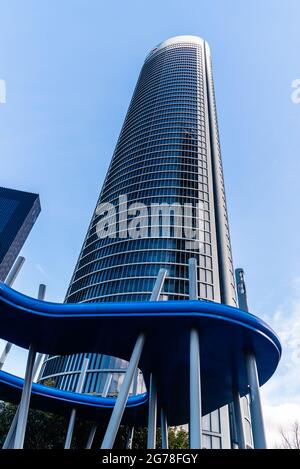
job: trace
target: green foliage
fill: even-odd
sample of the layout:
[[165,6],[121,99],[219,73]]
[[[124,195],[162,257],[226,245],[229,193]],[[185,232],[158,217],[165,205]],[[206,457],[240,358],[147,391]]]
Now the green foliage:
[[[68,418],[36,410],[30,410],[29,414],[24,447],[30,449],[54,449],[63,448],[69,419]],[[1,448],[8,432],[16,410],[16,406],[8,403],[0,402],[0,446]],[[83,421],[77,418],[72,441],[72,448],[84,448],[93,422]],[[169,428],[169,447],[173,449],[188,449],[188,433],[182,428],[177,429]],[[134,432],[133,445],[133,449],[146,449],[147,435],[147,428],[136,428]],[[129,427],[121,426],[117,436],[114,448],[122,449],[126,447],[127,439],[129,432]],[[99,425],[93,447],[98,448],[100,447],[106,428],[105,424]],[[161,448],[161,436],[160,429],[157,430],[157,448]]]

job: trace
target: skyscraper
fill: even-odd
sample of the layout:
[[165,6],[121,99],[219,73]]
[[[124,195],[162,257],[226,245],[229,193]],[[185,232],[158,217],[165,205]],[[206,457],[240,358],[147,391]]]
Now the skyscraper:
[[0,187],[0,281],[4,281],[8,274],[22,247],[34,224],[41,210],[39,196],[36,194]]
[[[236,306],[234,279],[217,119],[210,50],[206,42],[196,36],[179,36],[162,42],[149,53],[142,68],[87,234],[66,295],[66,302],[139,301],[149,299],[160,267],[169,270],[163,288],[161,300],[180,300],[188,298],[188,261],[192,256],[198,261],[198,299],[206,299]],[[120,359],[88,353],[90,362],[83,392],[102,394],[107,387],[110,394],[115,394],[123,378],[127,363]],[[75,390],[84,355],[79,355],[47,358],[40,375],[41,382],[51,378],[59,388]],[[202,243],[190,242],[176,228],[176,214],[172,213],[167,223],[170,229],[168,233],[161,227],[150,232],[148,221],[153,226],[153,219],[145,208],[159,204],[176,207],[193,206],[187,216]],[[204,418],[204,447],[230,447],[228,411],[226,407]],[[109,236],[99,236],[99,227],[104,214],[105,228]],[[164,216],[163,210],[158,214],[154,224],[159,225]],[[117,205],[116,215],[109,210]],[[201,211],[196,208],[197,204],[201,206]]]

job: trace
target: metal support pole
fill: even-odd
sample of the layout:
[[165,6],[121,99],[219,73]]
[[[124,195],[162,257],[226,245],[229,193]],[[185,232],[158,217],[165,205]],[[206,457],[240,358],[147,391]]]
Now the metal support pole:
[[150,301],[158,301],[164,284],[164,282],[168,272],[166,269],[160,269],[157,277],[155,283],[150,299]]
[[265,434],[264,425],[261,402],[260,395],[259,384],[256,361],[255,356],[251,353],[247,353],[245,357],[246,365],[247,376],[250,389],[250,410],[252,426],[253,441],[254,445],[254,449],[266,449],[267,447]]
[[[2,449],[6,449],[13,448],[13,442],[15,438],[17,424],[19,412],[19,406],[18,406],[10,427],[9,431],[5,439]],[[33,381],[39,367],[41,361],[44,355],[42,354],[38,354],[36,359],[35,362],[33,370],[32,381]]]
[[241,310],[246,311],[248,312],[249,310],[248,306],[247,293],[245,281],[245,277],[244,270],[240,268],[236,268],[235,271],[236,286],[238,299],[238,305]]
[[194,258],[190,258],[189,261],[189,299],[192,300],[198,300],[197,273],[197,260]]
[[161,433],[162,445],[162,449],[168,449],[168,431],[167,416],[164,409],[162,407],[161,412]]
[[15,437],[15,432],[17,424],[19,412],[19,405],[17,408],[13,419],[11,425],[4,442],[2,449],[8,449],[13,448],[13,444]]
[[198,332],[194,329],[192,329],[190,335],[190,424],[189,428],[190,434],[190,449],[202,449],[201,420],[202,416],[201,405],[201,386],[200,363],[200,349]]
[[9,353],[11,349],[13,344],[9,342],[6,342],[4,349],[0,357],[0,371],[3,368],[4,364]]
[[[151,374],[150,379],[149,401],[148,422],[147,449],[156,449],[156,436],[157,414],[157,389],[156,380],[153,374]],[[151,295],[150,301],[159,301],[160,296],[167,273],[168,273],[166,269],[160,269]]]
[[102,395],[102,397],[107,397],[108,392],[111,384],[112,378],[112,373],[109,373],[106,380],[103,390]]
[[[132,449],[133,440],[134,432],[134,428],[133,426],[129,428],[127,438],[126,445],[126,449]],[[139,370],[137,369],[135,373],[135,374],[133,382],[133,387],[132,394],[135,395],[137,394],[138,378],[139,374]]]
[[101,447],[101,449],[112,449],[126,405],[130,389],[134,376],[136,370],[138,366],[139,361],[143,348],[145,340],[144,334],[140,334],[138,337],[127,368],[124,380],[122,384],[106,431]]
[[[166,269],[160,269],[150,298],[150,301],[159,301],[161,292],[164,284],[164,282],[168,272]],[[133,440],[134,432],[134,427],[130,427],[132,428],[129,428],[126,445],[126,449],[132,449]],[[138,370],[136,370],[136,373],[134,381],[133,390],[133,394],[134,396],[137,392]]]
[[149,401],[148,422],[147,447],[147,449],[156,449],[156,436],[157,414],[157,385],[155,377],[151,372],[150,379]]
[[132,449],[134,433],[134,427],[132,426],[133,427],[129,427],[128,432],[126,444],[126,449]]
[[[64,449],[70,449],[73,433],[75,424],[76,414],[76,410],[77,409],[73,408],[70,417],[65,442]],[[75,392],[77,393],[81,393],[82,391],[85,377],[89,362],[89,358],[85,358],[83,361],[82,369],[81,370],[76,388]]]
[[70,449],[75,424],[76,416],[76,410],[74,407],[71,411],[68,427],[65,441],[64,448],[65,449]]
[[[202,445],[201,424],[202,413],[201,408],[201,386],[200,363],[200,353],[199,336],[196,330],[192,329],[190,333],[190,422],[189,426],[190,440],[190,449],[201,449]],[[197,271],[197,262],[195,258],[189,258],[189,300],[198,300]]]
[[[41,353],[38,353],[35,361],[33,373],[33,380],[34,380],[38,371],[40,365],[45,355]],[[38,295],[38,299],[42,301],[46,300],[45,299],[46,291],[46,285],[42,284],[39,285]]]
[[5,284],[10,287],[12,287],[23,265],[25,261],[25,258],[21,256],[19,256],[14,264],[7,277],[5,281]]
[[91,449],[98,426],[96,423],[92,425],[87,442],[86,447],[86,449]]
[[[5,281],[5,284],[10,287],[12,287],[23,265],[25,261],[25,257],[19,256],[14,264]],[[8,355],[11,349],[13,344],[9,342],[6,342],[4,349],[0,357],[0,370],[2,369]]]
[[[19,405],[16,410],[16,412],[5,440],[2,449],[14,448],[13,447],[13,443],[15,438],[17,423],[19,412]],[[34,381],[35,376],[37,372],[41,362],[44,356],[44,354],[39,353],[36,358],[33,369],[32,381]],[[39,285],[38,298],[39,300],[43,300],[45,299],[46,287],[43,283]],[[20,265],[23,265],[25,258],[17,258],[22,260],[20,260]],[[18,271],[19,271],[21,267],[19,267]]]
[[27,362],[24,383],[19,409],[15,438],[13,447],[16,449],[22,449],[23,447],[26,429],[31,394],[31,390],[33,377],[33,370],[36,354],[35,345],[31,344],[29,349]]
[[240,396],[238,391],[234,388],[233,393],[234,417],[237,435],[238,445],[239,449],[246,449],[243,421],[242,413]]

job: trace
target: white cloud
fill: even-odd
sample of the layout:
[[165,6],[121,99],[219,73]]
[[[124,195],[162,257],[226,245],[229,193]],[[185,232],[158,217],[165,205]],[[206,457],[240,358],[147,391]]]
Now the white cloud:
[[37,270],[41,273],[46,277],[49,278],[48,274],[46,272],[40,264],[36,264],[35,267],[36,265]]
[[283,427],[287,432],[296,420],[300,421],[300,317],[300,278],[295,278],[292,283],[293,293],[283,304],[279,306],[273,315],[265,318],[269,324],[273,327],[281,339],[283,350],[282,358],[277,371],[268,383],[262,388],[262,392],[267,438],[269,447],[273,447],[280,441],[279,428]]
[[268,447],[273,448],[277,446],[281,443],[280,428],[282,428],[286,434],[290,434],[294,422],[297,421],[300,423],[300,405],[291,403],[284,403],[280,405],[264,405],[264,417]]

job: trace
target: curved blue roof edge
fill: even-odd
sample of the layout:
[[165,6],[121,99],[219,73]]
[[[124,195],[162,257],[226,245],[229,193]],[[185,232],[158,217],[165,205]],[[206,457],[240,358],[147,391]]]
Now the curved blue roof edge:
[[[249,351],[254,353],[256,357],[260,386],[267,382],[275,371],[282,353],[280,341],[276,333],[263,321],[252,314],[227,305],[204,300],[190,301],[192,300],[125,303],[76,303],[60,304],[41,301],[22,294],[2,284],[0,288],[0,334],[7,340],[20,346],[27,348],[34,342],[38,351],[49,354],[66,354],[90,352],[116,356],[128,360],[138,335],[143,332],[147,335],[139,367],[143,372],[147,388],[149,384],[150,374],[154,369],[160,381],[160,404],[167,408],[170,425],[180,425],[186,423],[188,415],[188,403],[189,335],[191,328],[195,327],[199,330],[201,346],[201,369],[203,373],[203,409],[204,415],[232,401],[232,390],[234,385],[242,396],[248,393],[248,384],[244,358],[245,352]],[[45,390],[42,385],[34,385],[33,398],[37,405],[42,404],[47,409],[45,399],[49,399],[49,407],[62,411],[59,402],[76,403],[85,415],[89,415],[92,408],[111,409],[115,401],[109,401],[93,396],[83,397],[70,392],[52,388]],[[1,375],[3,394],[0,385],[0,396],[9,397],[9,386],[11,391],[20,378]],[[146,393],[143,397],[132,397],[126,410],[137,408],[143,415],[143,405],[147,399]],[[141,421],[141,417],[134,416],[135,421]]]
[[[80,405],[87,405],[91,407],[108,408],[113,409],[116,402],[116,398],[108,397],[95,396],[88,394],[66,391],[53,387],[43,385],[36,383],[32,383],[32,395],[41,395],[45,397],[52,398],[62,401],[65,401],[75,406]],[[13,387],[21,391],[24,383],[24,379],[1,370],[0,373],[0,382],[4,383],[13,388]],[[127,407],[134,407],[142,405],[146,403],[148,399],[148,395],[147,392],[145,393],[129,397],[127,403]]]
[[214,318],[224,319],[233,321],[265,334],[276,346],[281,357],[282,349],[279,337],[273,329],[264,321],[251,313],[220,303],[204,300],[194,300],[168,301],[124,303],[58,303],[43,301],[30,297],[14,290],[0,281],[0,296],[13,306],[18,307],[21,312],[38,316],[57,317],[70,317],[121,316],[142,316],[149,312],[151,316],[171,315],[174,316],[182,314],[193,313],[191,314],[203,313]]

